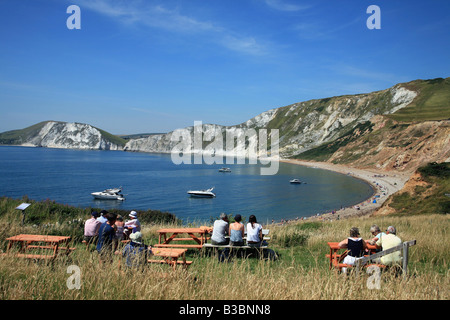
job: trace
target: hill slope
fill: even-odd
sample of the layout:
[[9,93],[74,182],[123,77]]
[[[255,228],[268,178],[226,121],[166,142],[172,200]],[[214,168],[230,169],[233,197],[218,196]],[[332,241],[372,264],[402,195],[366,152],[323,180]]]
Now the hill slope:
[[56,148],[92,149],[101,150],[122,150],[125,144],[125,140],[92,126],[86,124],[49,121],[45,121],[21,130],[16,130],[5,132],[0,134],[0,144]]
[[[390,119],[395,123],[397,118],[418,121],[431,120],[441,120],[450,118],[450,109],[449,102],[446,98],[450,91],[450,78],[444,79],[439,78],[432,80],[418,80],[396,85],[389,89],[365,94],[350,95],[306,101],[267,111],[248,121],[238,125],[229,127],[207,124],[202,127],[204,136],[211,137],[220,136],[225,137],[227,132],[236,132],[240,129],[273,129],[278,129],[280,138],[280,155],[287,158],[296,157],[321,161],[327,161],[340,148],[355,140],[363,133],[370,133],[381,119]],[[177,142],[171,141],[172,132],[139,139],[130,140],[125,146],[125,150],[151,152],[170,152]],[[343,157],[335,157],[332,161],[339,162],[348,161]],[[193,136],[194,127],[184,128]],[[362,155],[365,151],[360,143],[360,151]],[[389,118],[373,118],[376,116],[383,116]],[[328,155],[323,157],[323,151]],[[304,153],[311,149],[311,153]],[[225,143],[221,146],[226,149]],[[324,150],[314,150],[316,148]]]
[[[200,150],[191,150],[195,152],[205,152],[206,147],[213,145],[209,150],[227,150],[226,139],[227,133],[241,138],[246,142],[242,145],[235,144],[233,151],[245,156],[250,139],[244,133],[250,130],[268,129],[269,135],[272,129],[279,130],[279,150],[282,157],[338,163],[361,167],[372,167],[384,169],[413,170],[424,163],[448,161],[449,155],[450,78],[429,80],[417,80],[396,85],[391,88],[366,94],[349,95],[306,101],[267,111],[243,123],[233,126],[225,126],[210,124],[202,124],[203,143]],[[0,134],[0,144],[14,144],[46,147],[115,150],[146,152],[170,153],[178,142],[171,139],[173,132],[165,134],[157,134],[136,138],[132,136],[126,140],[85,124],[69,123],[49,121],[40,123],[22,130],[11,131]],[[184,129],[193,137],[194,126]],[[217,136],[223,140],[216,141]]]

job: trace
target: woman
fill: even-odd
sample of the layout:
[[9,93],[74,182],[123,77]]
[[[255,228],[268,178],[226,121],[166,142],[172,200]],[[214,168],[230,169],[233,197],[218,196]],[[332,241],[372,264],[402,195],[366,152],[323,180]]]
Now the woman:
[[114,242],[114,246],[113,250],[114,252],[118,249],[119,245],[119,243],[123,240],[124,236],[124,222],[122,216],[118,215],[117,218],[115,225],[115,229],[116,231],[115,236],[113,242]]
[[[360,237],[359,229],[355,227],[350,229],[350,236],[339,243],[339,248],[348,248],[348,254],[341,263],[349,265],[354,265],[357,260],[362,258],[367,248],[366,242]],[[347,268],[343,267],[342,270],[345,274],[347,269]]]
[[236,221],[231,224],[230,225],[229,229],[230,239],[230,245],[235,246],[243,246],[244,244],[244,239],[243,241],[244,233],[244,226],[241,222],[242,218],[241,219],[241,215],[237,214],[234,219]]
[[248,246],[253,247],[260,247],[262,242],[263,237],[262,232],[262,227],[261,225],[257,223],[256,217],[252,214],[249,218],[249,222],[247,225],[247,242]]

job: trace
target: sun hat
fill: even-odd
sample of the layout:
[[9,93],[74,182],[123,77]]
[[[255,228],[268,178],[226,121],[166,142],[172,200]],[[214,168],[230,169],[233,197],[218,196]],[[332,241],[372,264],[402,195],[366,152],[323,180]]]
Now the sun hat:
[[129,237],[133,242],[140,244],[142,244],[142,233],[138,231],[136,232],[131,234]]
[[135,211],[131,211],[129,215],[130,217],[137,218],[137,212]]

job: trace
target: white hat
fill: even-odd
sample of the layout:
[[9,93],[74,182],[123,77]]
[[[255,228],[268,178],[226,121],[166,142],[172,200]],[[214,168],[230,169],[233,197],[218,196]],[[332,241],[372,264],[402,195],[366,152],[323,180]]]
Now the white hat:
[[142,243],[142,233],[138,231],[136,232],[131,234],[129,237],[133,242],[140,244]]
[[131,211],[129,215],[131,217],[136,218],[137,216],[137,212],[135,211]]

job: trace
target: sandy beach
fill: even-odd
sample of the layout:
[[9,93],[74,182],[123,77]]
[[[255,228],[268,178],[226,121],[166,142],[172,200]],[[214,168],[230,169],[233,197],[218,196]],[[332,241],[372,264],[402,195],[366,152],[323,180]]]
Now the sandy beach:
[[374,189],[374,194],[368,199],[351,207],[341,208],[336,208],[335,212],[324,213],[317,216],[313,216],[308,218],[313,220],[317,219],[322,220],[334,220],[341,219],[352,216],[361,216],[369,214],[380,208],[389,196],[401,189],[411,176],[412,172],[401,172],[371,169],[360,169],[347,166],[334,164],[323,162],[316,162],[286,159],[281,160],[281,162],[328,170],[352,176],[356,178],[361,179],[372,185]]

